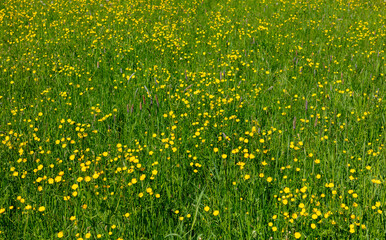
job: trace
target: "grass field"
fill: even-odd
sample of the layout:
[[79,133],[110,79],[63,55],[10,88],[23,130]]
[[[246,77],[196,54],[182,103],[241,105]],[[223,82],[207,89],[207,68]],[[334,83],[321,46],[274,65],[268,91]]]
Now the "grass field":
[[386,239],[386,170],[385,137],[386,109],[385,101],[386,81],[386,2],[382,0],[367,1],[363,0],[256,0],[52,0],[9,0],[0,3],[0,239],[294,239]]

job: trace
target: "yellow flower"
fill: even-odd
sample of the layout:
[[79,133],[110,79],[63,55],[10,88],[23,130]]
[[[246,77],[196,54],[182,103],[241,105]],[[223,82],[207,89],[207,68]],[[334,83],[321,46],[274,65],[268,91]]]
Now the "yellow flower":
[[39,212],[41,212],[45,211],[45,207],[44,206],[40,206],[38,209]]
[[213,213],[214,217],[215,216],[219,215],[219,211],[217,210],[216,209]]
[[62,238],[64,235],[62,231],[60,231],[57,235],[58,238]]
[[208,207],[210,206],[207,206],[203,209],[207,212],[208,212],[210,208]]
[[301,237],[301,234],[298,232],[295,232],[294,236],[297,240],[298,239]]
[[381,184],[382,182],[381,181],[376,179],[372,179],[372,181],[371,179],[372,183],[377,184]]
[[245,181],[246,180],[250,179],[250,174],[249,176],[248,174],[244,176]]

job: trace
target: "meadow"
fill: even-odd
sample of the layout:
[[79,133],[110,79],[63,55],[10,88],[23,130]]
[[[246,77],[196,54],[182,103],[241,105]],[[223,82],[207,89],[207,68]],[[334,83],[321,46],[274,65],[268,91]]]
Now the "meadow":
[[8,0],[0,3],[0,239],[262,239],[386,239],[386,171],[385,138],[386,108],[385,102],[386,80],[386,2],[382,0],[218,0]]

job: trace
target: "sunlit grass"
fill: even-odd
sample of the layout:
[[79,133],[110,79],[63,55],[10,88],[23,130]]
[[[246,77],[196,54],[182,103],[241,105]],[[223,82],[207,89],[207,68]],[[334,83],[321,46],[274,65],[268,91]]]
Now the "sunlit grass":
[[0,4],[0,187],[0,239],[257,239],[384,239],[386,235],[384,206],[386,201],[385,182],[386,163],[385,152],[385,73],[386,6],[384,1],[307,1],[131,1],[101,0],[81,1],[11,1]]

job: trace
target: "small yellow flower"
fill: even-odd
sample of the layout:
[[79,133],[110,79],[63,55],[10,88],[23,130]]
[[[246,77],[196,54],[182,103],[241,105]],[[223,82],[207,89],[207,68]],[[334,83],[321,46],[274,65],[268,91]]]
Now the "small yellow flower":
[[38,209],[39,212],[41,212],[45,211],[45,207],[44,206],[40,206]]
[[207,206],[203,209],[207,212],[208,212],[210,208],[208,207],[210,206]]
[[57,235],[58,238],[62,238],[64,235],[62,231],[60,231]]
[[297,240],[298,239],[301,237],[301,234],[298,232],[295,232],[294,236]]
[[214,217],[215,216],[219,215],[219,211],[217,210],[216,209],[213,213]]

